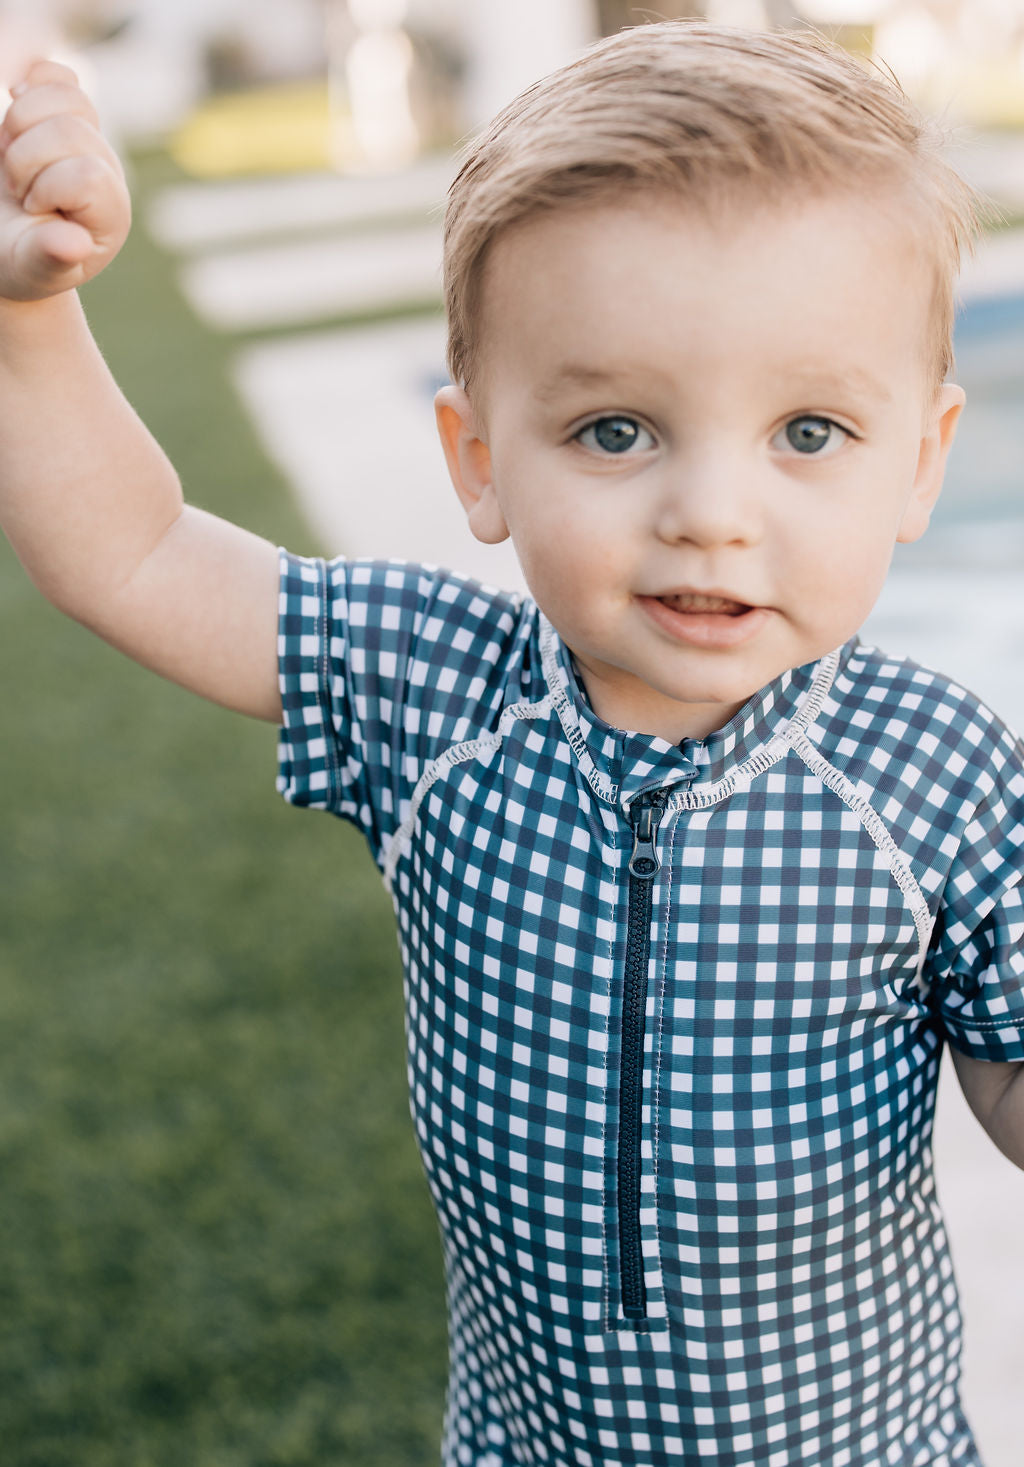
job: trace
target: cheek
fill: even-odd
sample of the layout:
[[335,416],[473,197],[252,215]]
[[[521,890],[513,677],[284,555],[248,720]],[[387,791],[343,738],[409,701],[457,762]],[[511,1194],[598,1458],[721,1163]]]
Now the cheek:
[[794,497],[788,517],[788,531],[799,539],[803,550],[831,573],[838,574],[840,584],[863,572],[870,575],[872,567],[887,565],[896,542],[913,481],[913,466],[890,462],[864,466],[857,475],[818,485],[811,491]]
[[536,599],[554,620],[560,619],[564,629],[579,635],[579,628],[625,597],[634,583],[620,537],[600,535],[579,511],[547,504],[530,523],[523,537],[517,538],[514,529],[511,536],[527,583]]
[[579,515],[556,509],[533,519],[524,535],[517,537],[513,529],[512,537],[524,569],[541,573],[551,584],[562,584],[577,591],[609,585],[617,577],[621,579],[625,556],[603,537],[594,535]]
[[546,473],[539,463],[535,472],[519,470],[514,476],[494,474],[500,504],[521,559],[556,567],[561,561],[567,574],[580,575],[587,571],[598,577],[623,557],[626,527],[622,522],[622,506],[599,492],[587,493],[567,486],[559,476]]
[[858,622],[866,618],[875,605],[888,573],[896,534],[885,524],[883,533],[879,534],[879,525],[860,517],[841,525],[833,524],[817,555],[813,587],[809,588],[814,602],[824,610],[830,610],[840,617]]

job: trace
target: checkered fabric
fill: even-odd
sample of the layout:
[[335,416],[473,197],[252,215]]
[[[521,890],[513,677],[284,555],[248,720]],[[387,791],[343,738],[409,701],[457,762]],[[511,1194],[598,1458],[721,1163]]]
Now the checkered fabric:
[[[330,810],[360,825],[394,896],[406,973],[408,1060],[414,1122],[441,1226],[449,1289],[451,1372],[443,1458],[448,1467],[663,1467],[707,1461],[720,1467],[979,1467],[958,1396],[960,1329],[956,1288],[932,1176],[931,1131],[942,1040],[985,1059],[1024,1061],[1023,749],[977,701],[946,679],[853,642],[817,663],[786,674],[752,699],[723,730],[680,747],[606,726],[590,711],[566,649],[532,603],[433,569],[392,562],[319,562],[283,557],[280,637],[283,702],[279,787],[290,802]],[[639,1224],[646,1317],[623,1316],[616,1178],[631,803],[651,788],[667,791],[652,905],[642,1088]]]

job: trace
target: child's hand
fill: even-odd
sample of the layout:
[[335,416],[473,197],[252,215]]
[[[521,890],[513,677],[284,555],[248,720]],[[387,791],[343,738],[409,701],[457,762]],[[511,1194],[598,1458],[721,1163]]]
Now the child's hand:
[[116,255],[127,235],[130,222],[130,201],[119,159],[99,132],[96,112],[69,68],[47,60],[33,63],[23,81],[12,89],[14,99],[0,127],[0,299],[35,301],[77,287],[97,274]]

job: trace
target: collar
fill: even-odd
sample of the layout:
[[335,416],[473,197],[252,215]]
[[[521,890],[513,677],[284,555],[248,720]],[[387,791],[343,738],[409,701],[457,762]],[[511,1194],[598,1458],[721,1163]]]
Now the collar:
[[615,805],[627,805],[642,789],[663,788],[693,789],[713,800],[720,785],[724,795],[747,765],[763,758],[765,748],[793,723],[805,727],[814,720],[838,670],[855,647],[857,638],[819,660],[785,672],[751,697],[726,725],[701,740],[685,739],[677,746],[658,737],[618,729],[601,720],[589,705],[571,653],[542,614],[540,620],[542,658],[545,676],[554,707],[583,774],[600,798]]

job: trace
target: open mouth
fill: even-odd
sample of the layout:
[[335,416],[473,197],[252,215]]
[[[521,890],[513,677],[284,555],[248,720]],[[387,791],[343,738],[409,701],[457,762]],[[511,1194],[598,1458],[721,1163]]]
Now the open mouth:
[[638,602],[658,628],[674,642],[701,648],[722,650],[740,646],[759,634],[769,621],[771,614],[767,608],[742,602],[725,596],[686,591],[675,593],[637,597]]
[[749,604],[717,596],[694,593],[681,593],[662,596],[655,598],[675,613],[692,615],[723,615],[733,617],[741,616],[752,609]]

